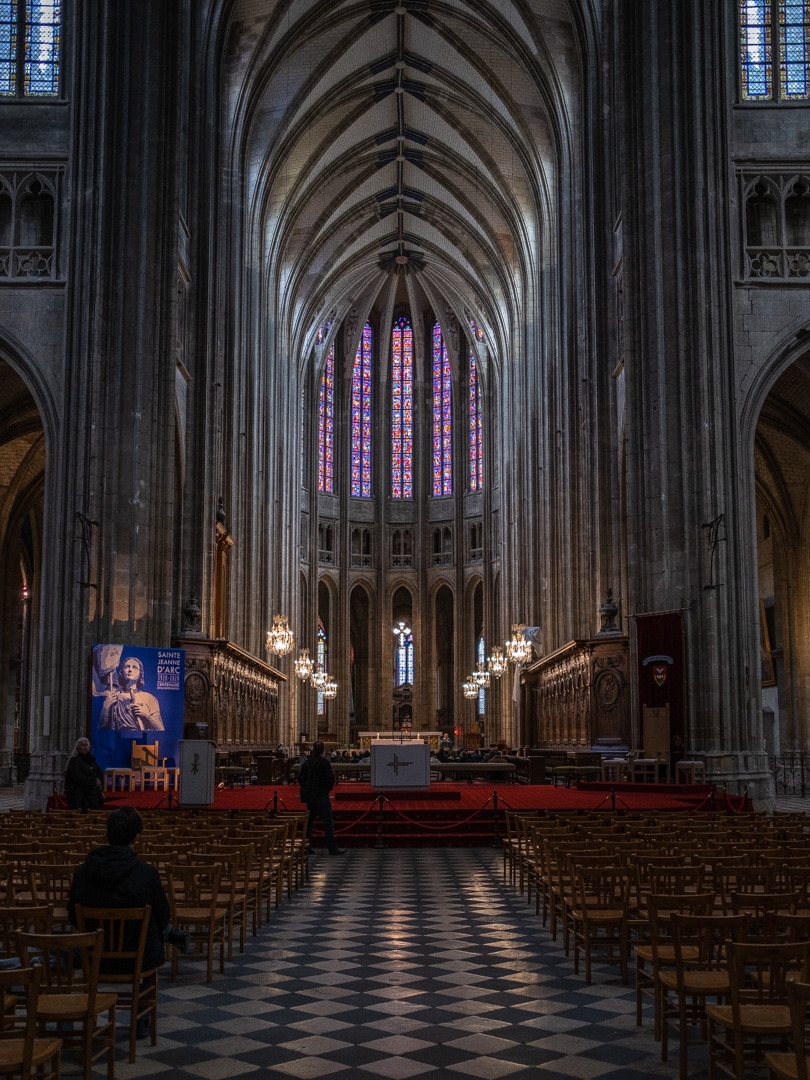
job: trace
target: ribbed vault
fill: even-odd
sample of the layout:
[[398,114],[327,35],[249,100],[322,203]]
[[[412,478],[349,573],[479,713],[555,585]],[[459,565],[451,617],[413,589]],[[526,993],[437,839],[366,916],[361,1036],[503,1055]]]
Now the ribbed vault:
[[471,317],[486,331],[492,355],[508,358],[521,324],[535,317],[540,274],[556,261],[555,205],[566,168],[566,132],[574,91],[560,80],[575,70],[573,36],[565,4],[479,1],[475,5],[444,0],[284,0],[257,4],[238,1],[233,10],[223,72],[232,73],[222,131],[232,133],[229,168],[242,205],[251,208],[245,239],[246,259],[266,280],[264,302],[289,334],[285,344],[293,356],[307,356],[316,326],[390,292],[390,275],[416,275],[424,292],[464,319]]

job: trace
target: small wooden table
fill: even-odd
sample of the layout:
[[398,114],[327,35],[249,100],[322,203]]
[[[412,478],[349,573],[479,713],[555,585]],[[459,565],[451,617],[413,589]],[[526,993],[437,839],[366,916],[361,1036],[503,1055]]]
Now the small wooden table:
[[637,758],[633,760],[631,767],[631,778],[633,783],[657,783],[659,762],[658,758]]
[[141,791],[145,790],[150,787],[154,790],[168,790],[169,782],[169,774],[170,770],[164,766],[142,766],[140,769]]
[[628,759],[618,758],[604,759],[601,765],[601,777],[603,782],[617,783],[626,781],[630,764]]
[[132,768],[109,768],[104,770],[104,784],[105,790],[112,791],[120,790],[123,791],[130,791],[134,790],[134,776]]
[[683,760],[676,763],[675,770],[675,783],[698,784],[705,783],[706,777],[706,770],[705,763],[701,761],[687,760]]

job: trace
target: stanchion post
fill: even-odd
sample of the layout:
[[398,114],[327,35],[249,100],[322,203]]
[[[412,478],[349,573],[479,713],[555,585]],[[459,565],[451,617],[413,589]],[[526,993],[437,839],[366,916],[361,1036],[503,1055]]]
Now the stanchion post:
[[501,841],[498,818],[499,809],[498,804],[498,796],[497,791],[493,791],[493,822],[494,830],[493,847],[501,847]]
[[375,845],[376,848],[381,848],[384,846],[383,839],[383,827],[384,797],[381,793],[379,796],[378,823],[377,834]]

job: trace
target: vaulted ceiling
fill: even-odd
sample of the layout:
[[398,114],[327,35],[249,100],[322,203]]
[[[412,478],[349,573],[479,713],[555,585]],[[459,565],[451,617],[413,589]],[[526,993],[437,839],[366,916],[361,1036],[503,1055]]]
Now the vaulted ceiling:
[[290,343],[301,356],[318,325],[355,307],[361,316],[407,281],[438,313],[450,308],[459,319],[473,318],[484,329],[495,353],[504,355],[518,325],[536,315],[541,276],[557,258],[560,189],[571,180],[573,132],[579,122],[581,62],[567,4],[557,0],[235,0],[222,64],[226,100],[222,124],[233,200],[246,208],[244,224],[245,262],[265,275],[266,301],[279,324],[291,328]]

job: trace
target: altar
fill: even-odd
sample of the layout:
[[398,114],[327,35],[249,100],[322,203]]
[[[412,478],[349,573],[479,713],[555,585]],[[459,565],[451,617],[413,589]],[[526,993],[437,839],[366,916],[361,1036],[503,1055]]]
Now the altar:
[[413,731],[409,734],[382,730],[375,731],[359,731],[357,737],[360,750],[370,750],[372,743],[383,739],[391,742],[423,740],[433,753],[438,753],[441,745],[442,731]]
[[421,739],[408,739],[402,740],[398,739],[374,739],[370,744],[371,767],[371,786],[373,790],[397,789],[422,790],[430,787],[430,746]]

